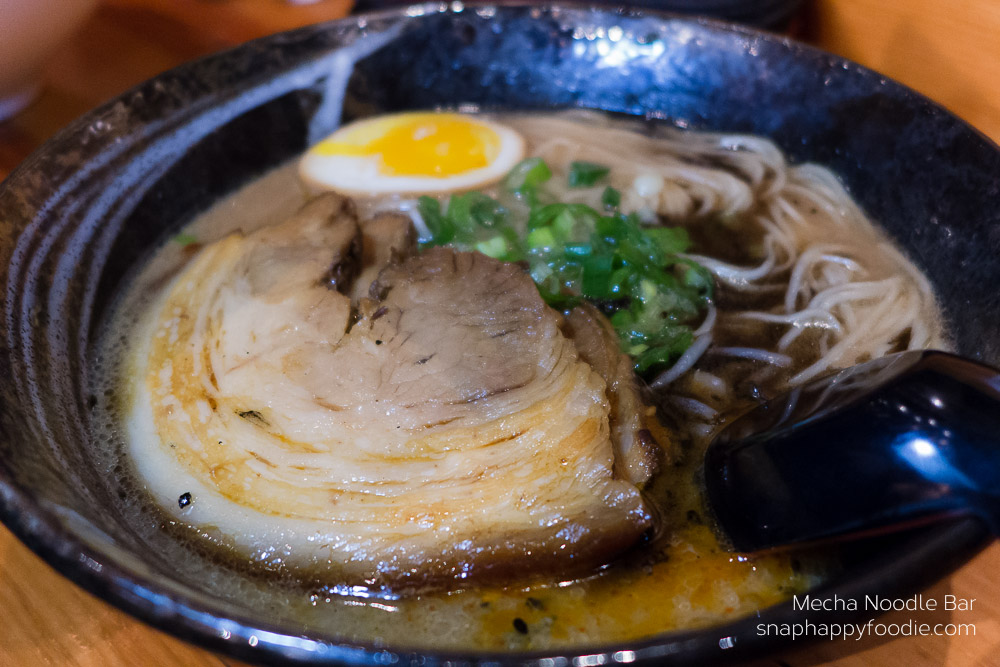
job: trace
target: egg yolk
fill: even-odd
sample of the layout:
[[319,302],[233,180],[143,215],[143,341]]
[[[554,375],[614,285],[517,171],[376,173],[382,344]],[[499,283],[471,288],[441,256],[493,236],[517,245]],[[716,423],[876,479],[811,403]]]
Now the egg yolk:
[[486,167],[495,160],[500,150],[500,138],[493,129],[456,114],[440,113],[415,113],[394,116],[364,124],[345,133],[335,133],[334,137],[320,143],[313,150],[320,155],[339,156],[377,156],[381,157],[379,172],[386,175],[411,176],[450,176]]

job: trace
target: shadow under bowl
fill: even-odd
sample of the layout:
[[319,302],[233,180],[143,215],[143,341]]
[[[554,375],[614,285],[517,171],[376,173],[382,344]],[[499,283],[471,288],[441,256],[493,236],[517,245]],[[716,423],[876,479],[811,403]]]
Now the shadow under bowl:
[[[0,517],[20,538],[66,577],[156,627],[218,651],[251,660],[357,664],[472,662],[557,665],[587,655],[586,664],[629,662],[703,663],[745,659],[788,649],[789,637],[757,636],[756,624],[801,622],[803,614],[788,602],[763,610],[755,617],[702,630],[670,633],[617,646],[584,646],[542,653],[443,653],[430,648],[388,647],[307,633],[295,625],[264,617],[240,597],[209,594],[119,508],[118,496],[128,493],[119,464],[103,450],[92,382],[102,324],[135,263],[210,204],[298,153],[333,130],[345,117],[412,108],[551,109],[586,107],[654,118],[682,127],[759,134],[772,138],[795,161],[815,161],[836,171],[859,203],[930,277],[947,315],[959,353],[997,364],[1000,358],[1000,289],[1000,247],[1000,151],[977,132],[920,95],[848,61],[777,37],[726,25],[658,15],[575,8],[500,6],[462,10],[429,5],[338,21],[265,38],[162,74],[77,120],[28,159],[0,188],[0,264],[4,265],[0,353]],[[960,519],[859,546],[845,552],[845,569],[813,595],[860,599],[869,594],[906,598],[959,566],[991,539],[978,522]],[[855,621],[870,611],[810,612],[813,623]]]

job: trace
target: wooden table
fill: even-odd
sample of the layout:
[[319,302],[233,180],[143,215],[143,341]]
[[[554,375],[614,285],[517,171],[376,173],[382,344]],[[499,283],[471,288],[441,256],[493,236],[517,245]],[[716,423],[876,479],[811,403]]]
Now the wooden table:
[[[61,50],[48,69],[47,86],[40,98],[18,116],[0,126],[0,177],[4,177],[32,150],[76,116],[133,85],[181,62],[263,35],[347,14],[351,0],[327,0],[305,5],[290,5],[281,0],[106,0],[74,39]],[[892,76],[942,103],[995,140],[1000,142],[1000,1],[987,0],[818,0],[804,12],[796,31],[807,40]],[[0,528],[0,666],[83,665],[98,667],[145,665],[232,665],[236,662],[215,656],[149,628],[76,588],[28,551],[6,529]],[[1000,573],[1000,544],[993,546],[928,594],[942,600],[945,594],[977,599],[971,611],[951,613],[951,621],[975,624],[976,637],[923,637],[888,640],[847,658],[835,658],[840,646],[822,645],[773,664],[858,666],[871,664],[982,666],[1000,664]]]

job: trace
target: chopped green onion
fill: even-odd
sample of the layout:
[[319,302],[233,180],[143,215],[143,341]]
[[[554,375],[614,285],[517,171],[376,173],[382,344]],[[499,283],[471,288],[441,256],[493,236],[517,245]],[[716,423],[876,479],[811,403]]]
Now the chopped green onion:
[[553,273],[553,269],[550,265],[543,263],[536,263],[531,267],[530,274],[534,282],[540,285],[546,281]]
[[610,275],[609,292],[613,295],[620,295],[624,293],[635,291],[631,288],[629,283],[634,281],[637,276],[634,268],[626,265],[619,268]]
[[198,237],[188,233],[181,233],[174,236],[171,240],[176,243],[180,245],[185,246],[191,245],[199,243]]
[[474,191],[451,196],[446,214],[456,226],[459,229],[472,231],[476,225],[487,227],[492,227],[503,222],[506,212],[498,202],[484,193]]
[[423,196],[418,199],[417,209],[432,236],[432,242],[437,245],[443,245],[449,243],[455,236],[455,227],[448,217],[442,214],[440,204],[435,198],[427,196]]
[[551,227],[541,227],[530,231],[525,242],[530,250],[545,249],[551,249],[557,246],[556,239]]
[[610,168],[604,165],[583,161],[575,161],[571,163],[568,176],[568,182],[569,186],[575,188],[592,186],[609,173]]
[[564,247],[564,251],[567,257],[572,257],[574,258],[590,256],[593,252],[593,248],[591,244],[587,243],[567,243]]
[[507,240],[498,235],[487,240],[481,241],[475,244],[474,248],[483,254],[495,258],[502,258],[506,256],[509,250]]
[[684,330],[671,330],[671,335],[665,340],[661,340],[659,345],[651,346],[635,357],[635,368],[637,372],[644,373],[652,369],[667,367],[675,361],[693,343],[693,335],[689,329],[685,328]]
[[601,198],[601,202],[606,209],[612,210],[618,208],[621,202],[621,192],[611,186],[607,186],[603,192]]
[[690,246],[690,238],[687,232],[684,228],[679,228],[656,227],[652,228],[645,228],[643,233],[655,243],[660,252],[666,255],[681,253],[686,251]]
[[686,265],[682,278],[682,284],[687,287],[695,289],[706,298],[711,298],[714,290],[714,282],[711,273],[704,267],[690,260],[682,260],[682,264]]
[[551,171],[546,163],[541,158],[533,157],[523,160],[512,168],[504,180],[504,186],[509,192],[519,193],[536,188],[551,178]]
[[[543,299],[554,308],[569,309],[585,298],[594,301],[608,314],[624,351],[632,356],[637,373],[654,373],[670,366],[693,342],[693,326],[712,297],[713,278],[705,268],[683,256],[692,243],[686,229],[644,225],[636,214],[620,211],[622,193],[607,185],[600,196],[603,213],[583,203],[552,202],[552,194],[540,188],[553,174],[539,157],[521,161],[506,177],[497,199],[479,191],[452,195],[444,211],[436,198],[420,197],[417,208],[433,237],[424,244],[453,246],[461,250],[474,250],[507,262],[524,262]],[[577,161],[570,166],[569,180],[572,187],[592,186],[609,174],[607,166]]]
[[517,231],[512,227],[508,225],[498,225],[495,230],[506,239],[508,246],[508,254],[501,259],[508,262],[519,262],[525,259],[525,253],[521,239]]
[[582,261],[583,275],[580,288],[584,297],[594,299],[607,299],[614,296],[612,277],[613,258],[606,255],[601,256],[589,257]]

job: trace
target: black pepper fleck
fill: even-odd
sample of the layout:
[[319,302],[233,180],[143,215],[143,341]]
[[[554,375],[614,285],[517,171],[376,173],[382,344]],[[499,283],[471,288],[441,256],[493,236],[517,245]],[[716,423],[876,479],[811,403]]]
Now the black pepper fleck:
[[375,344],[378,345],[380,345],[384,342],[381,340],[375,340]]
[[246,411],[237,411],[237,415],[242,418],[258,425],[266,427],[270,425],[260,412],[255,410],[248,410]]
[[179,496],[178,500],[178,504],[181,509],[186,507],[191,504],[192,500],[192,494],[189,492],[185,492]]
[[524,620],[518,617],[513,620],[513,626],[516,631],[521,634],[528,634],[528,626]]

